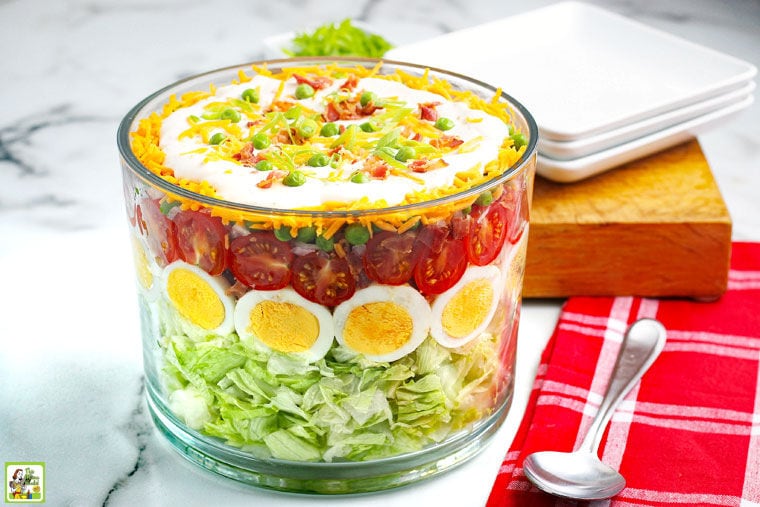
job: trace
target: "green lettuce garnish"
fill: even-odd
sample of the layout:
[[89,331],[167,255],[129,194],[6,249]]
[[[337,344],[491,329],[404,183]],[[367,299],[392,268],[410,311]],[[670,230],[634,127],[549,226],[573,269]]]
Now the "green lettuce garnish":
[[383,56],[387,51],[393,47],[389,42],[380,35],[369,33],[352,24],[348,18],[338,24],[328,23],[320,26],[311,32],[300,32],[293,38],[293,48],[283,50],[288,56],[353,56],[378,58]]

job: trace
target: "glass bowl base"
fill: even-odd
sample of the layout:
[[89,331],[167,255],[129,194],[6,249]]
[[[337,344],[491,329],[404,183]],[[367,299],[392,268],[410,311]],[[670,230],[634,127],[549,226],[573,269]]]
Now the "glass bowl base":
[[167,408],[154,388],[147,382],[147,402],[153,421],[175,450],[186,459],[204,469],[245,484],[261,488],[294,493],[325,495],[341,495],[365,493],[396,488],[439,475],[464,463],[473,457],[486,446],[507,415],[512,399],[512,385],[508,386],[508,395],[503,403],[489,416],[468,431],[460,433],[439,444],[415,452],[377,460],[361,462],[301,462],[258,458],[241,450],[228,446],[216,439],[201,434],[184,426]]

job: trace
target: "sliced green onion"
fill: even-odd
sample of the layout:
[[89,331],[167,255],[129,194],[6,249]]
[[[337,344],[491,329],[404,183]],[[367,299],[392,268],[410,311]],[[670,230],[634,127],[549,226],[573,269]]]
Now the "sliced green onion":
[[369,182],[371,180],[370,179],[365,173],[361,172],[356,172],[351,176],[350,181],[354,183],[360,184]]
[[402,146],[397,152],[395,156],[396,161],[405,162],[416,157],[416,151],[413,147],[409,146]]
[[359,125],[360,129],[365,132],[372,133],[370,132],[375,132],[379,129],[376,123],[371,121],[367,121]]

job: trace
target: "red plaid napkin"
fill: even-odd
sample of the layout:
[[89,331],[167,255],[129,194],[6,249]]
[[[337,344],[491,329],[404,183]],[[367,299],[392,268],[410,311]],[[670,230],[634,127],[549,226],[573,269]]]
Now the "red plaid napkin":
[[607,298],[573,297],[566,302],[553,336],[543,355],[523,421],[499,471],[487,505],[491,507],[576,505],[573,501],[561,500],[537,490],[526,478],[521,467],[525,456],[539,450],[572,450],[580,442],[598,408],[614,363],[626,326],[640,317],[655,317],[667,328],[667,341],[663,352],[616,412],[600,446],[601,460],[620,471],[627,481],[627,487],[611,500],[590,503],[598,506],[680,505],[760,507],[760,243],[734,243],[728,290],[718,302],[706,303],[675,299],[662,300],[626,297]]

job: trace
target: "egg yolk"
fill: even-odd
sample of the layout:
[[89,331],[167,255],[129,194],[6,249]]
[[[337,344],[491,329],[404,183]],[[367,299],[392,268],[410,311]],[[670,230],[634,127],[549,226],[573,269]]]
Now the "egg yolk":
[[271,349],[281,352],[303,352],[309,350],[316,341],[319,335],[320,328],[318,320],[311,312],[295,304],[284,302],[262,301],[253,308],[250,315],[250,323],[248,330]]
[[346,344],[352,349],[363,354],[372,355],[381,355],[397,350],[409,341],[412,335],[413,325],[411,317],[403,307],[391,302],[373,302],[354,308],[347,317],[343,332],[343,338]]
[[491,283],[486,279],[478,279],[464,285],[451,299],[443,309],[441,320],[444,329],[451,337],[462,338],[467,336],[475,330],[483,321],[486,317],[493,301],[494,293]]
[[220,298],[211,286],[197,274],[185,269],[174,269],[169,275],[167,281],[167,291],[169,297],[181,315],[193,323],[207,330],[214,329],[223,323],[225,316],[225,308]]
[[132,240],[133,246],[134,260],[137,273],[138,281],[143,288],[149,289],[153,286],[154,278],[152,273],[149,268],[147,255],[137,239],[133,236]]

